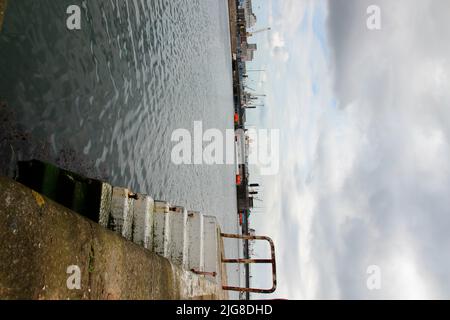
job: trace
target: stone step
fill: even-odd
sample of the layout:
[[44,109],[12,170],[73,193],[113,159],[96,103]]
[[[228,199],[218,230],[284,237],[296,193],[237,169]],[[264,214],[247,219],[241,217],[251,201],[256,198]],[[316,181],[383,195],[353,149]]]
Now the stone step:
[[[208,273],[212,273],[219,274],[219,267],[218,260],[219,262],[218,247],[218,226],[217,219],[212,216],[203,216],[203,242],[204,246],[203,250],[204,262],[204,271]],[[206,277],[213,281],[216,279],[208,274]]]
[[19,171],[17,181],[42,194],[62,205],[104,226],[106,226],[110,209],[110,203],[112,195],[112,187],[108,184],[98,180],[86,178],[75,173],[60,168],[52,164],[36,160],[29,161],[20,161],[18,164]]
[[170,233],[170,238],[167,244],[168,246],[167,253],[166,257],[174,263],[178,265],[184,265],[187,260],[187,243],[188,245],[187,236],[187,226],[188,214],[186,209],[182,207],[172,207],[168,214]]
[[165,201],[160,201],[158,200],[154,202],[154,212],[157,213],[168,213],[170,210],[170,205],[169,203]]
[[130,191],[126,188],[117,187],[113,187],[112,191],[111,210],[110,216],[108,224],[108,228],[120,234],[128,240],[132,240],[133,213],[134,199],[129,197]]
[[170,214],[169,216],[170,207],[169,203],[162,201],[154,201],[153,226],[153,251],[158,254],[164,257],[169,257],[169,243],[171,234],[170,233]]
[[101,188],[101,193],[99,201],[100,201],[99,205],[98,216],[98,223],[104,227],[107,228],[112,208],[112,200],[113,188],[110,184],[106,183],[102,183]]
[[153,235],[154,201],[150,196],[139,194],[137,194],[137,198],[134,202],[133,221],[133,242],[144,247],[145,249],[153,250]]
[[185,270],[193,270],[206,273],[205,277],[212,281],[218,280],[210,274],[214,273],[218,274],[220,269],[220,258],[218,252],[218,224],[216,218],[211,216],[206,216],[198,212],[188,211],[184,207],[172,206],[167,201],[155,201],[148,195],[132,193],[128,188],[114,187],[99,180],[89,179],[47,163],[33,160],[19,163],[19,182],[24,184],[82,215],[116,232],[125,238],[166,258],[176,265],[182,266]]
[[186,234],[187,246],[187,252],[186,254],[187,258],[184,264],[185,269],[189,270],[204,271],[204,235],[203,228],[204,226],[203,215],[197,212],[188,211]]

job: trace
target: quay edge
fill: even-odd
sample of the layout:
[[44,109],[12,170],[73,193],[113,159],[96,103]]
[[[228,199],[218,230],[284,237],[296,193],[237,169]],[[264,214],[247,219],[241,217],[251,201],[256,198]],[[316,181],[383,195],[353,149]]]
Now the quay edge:
[[[206,279],[186,271],[160,256],[132,242],[37,193],[10,178],[0,177],[0,243],[0,299],[118,299],[136,299],[140,300],[161,299],[228,299],[227,293],[218,285]],[[69,276],[66,269],[72,265],[78,265],[81,271],[81,290],[69,290],[66,283]]]

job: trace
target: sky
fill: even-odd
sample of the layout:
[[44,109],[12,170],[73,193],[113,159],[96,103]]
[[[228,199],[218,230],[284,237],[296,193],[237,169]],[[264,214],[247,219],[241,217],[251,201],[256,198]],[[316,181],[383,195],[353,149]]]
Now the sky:
[[[258,177],[254,170],[254,178],[263,182],[264,206],[252,215],[252,224],[260,234],[271,236],[276,242],[278,275],[278,290],[272,297],[296,299],[415,299],[450,298],[450,89],[450,23],[447,18],[450,2],[445,0],[253,0],[258,19],[257,28],[271,26],[272,30],[252,37],[258,45],[256,57],[248,68],[265,69],[265,73],[253,73],[250,85],[267,94],[265,107],[249,116],[249,123],[261,128],[276,128],[281,130],[280,172],[275,176]],[[369,30],[366,25],[369,5],[377,5],[381,10],[381,30]],[[378,266],[381,273],[381,287],[377,290],[368,290],[368,266]],[[269,284],[270,274],[259,271],[255,284]]]

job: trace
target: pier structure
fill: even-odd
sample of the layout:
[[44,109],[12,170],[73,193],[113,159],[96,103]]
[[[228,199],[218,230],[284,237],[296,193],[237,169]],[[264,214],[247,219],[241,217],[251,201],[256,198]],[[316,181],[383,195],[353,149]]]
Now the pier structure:
[[24,185],[5,177],[0,177],[0,240],[2,244],[0,248],[0,299],[77,300],[107,300],[130,299],[134,300],[199,299],[228,299],[228,294],[221,286],[205,277],[186,270],[179,265],[131,241],[127,241],[122,235],[107,229]]
[[[3,246],[0,251],[0,288],[9,288],[0,290],[0,298],[60,298],[73,297],[61,284],[61,266],[55,266],[51,259],[65,261],[80,261],[79,255],[88,257],[81,263],[89,273],[87,288],[79,298],[88,299],[141,299],[195,299],[199,298],[216,299],[228,299],[227,290],[246,292],[272,292],[276,289],[275,254],[270,238],[251,235],[255,239],[268,240],[272,248],[272,258],[263,260],[243,259],[225,256],[223,238],[243,239],[248,243],[248,235],[232,235],[222,233],[216,218],[159,200],[123,187],[116,187],[99,180],[87,178],[45,162],[32,160],[18,162],[16,181],[5,178],[0,178],[0,197],[5,200],[0,209],[0,228]],[[245,287],[227,284],[226,263],[244,264],[247,268],[250,263],[272,263],[274,287],[264,289]],[[139,289],[134,293],[128,283],[136,283],[137,279],[148,279],[148,275],[138,274],[149,271],[147,263],[156,268],[153,272],[161,272],[158,276],[151,277],[151,282],[137,285]],[[47,291],[41,292],[34,281],[13,281],[28,272],[34,274]],[[34,251],[37,244],[39,249],[43,246],[47,254],[32,255],[33,264],[27,263],[30,258],[19,253]],[[168,291],[157,287],[168,276],[176,285]],[[118,286],[126,291],[114,290],[105,295],[111,286]],[[31,288],[30,292],[22,287],[28,284]],[[120,239],[110,240],[111,233]],[[124,263],[122,256],[131,258]],[[87,242],[95,242],[87,249]],[[137,270],[132,260],[138,261]],[[57,268],[59,273],[56,279],[54,273]],[[97,294],[89,294],[95,288]],[[11,260],[16,267],[11,268]],[[82,235],[88,233],[89,239]]]
[[[202,296],[226,298],[227,294],[221,287],[227,283],[226,272],[221,260],[223,252],[223,245],[220,228],[215,217],[188,210],[183,207],[174,206],[165,201],[158,201],[147,195],[134,192],[126,188],[112,186],[108,183],[93,179],[86,178],[77,174],[40,161],[33,160],[19,163],[17,180],[23,187],[16,187],[17,182],[5,181],[6,186],[14,185],[14,188],[29,188],[25,191],[30,199],[36,198],[43,203],[54,202],[118,235],[128,243],[132,242],[147,251],[166,259],[183,279],[190,279],[183,290],[191,290],[195,295],[181,295],[185,298],[192,298]],[[1,260],[0,275],[11,253],[2,247],[0,254]],[[10,209],[0,210],[0,220],[7,226],[5,219],[17,219],[9,216]],[[20,198],[13,200],[5,186],[1,190],[3,199],[20,202]],[[27,212],[21,211],[18,215],[36,215],[39,222],[39,214],[34,209]],[[189,282],[198,288],[198,281],[203,283],[201,287],[208,289],[203,293],[195,288],[189,288]],[[10,240],[5,239],[1,246],[15,246]],[[36,228],[45,228],[38,223]],[[44,278],[52,276],[43,273]],[[0,292],[0,297],[5,293]]]

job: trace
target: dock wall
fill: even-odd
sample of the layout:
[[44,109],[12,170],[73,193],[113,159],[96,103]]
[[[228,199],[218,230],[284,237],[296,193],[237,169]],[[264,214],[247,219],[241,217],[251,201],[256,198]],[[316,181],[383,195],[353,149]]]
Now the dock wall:
[[[168,260],[140,246],[135,244],[64,207],[59,205],[26,187],[8,178],[0,177],[0,299],[226,299],[227,295],[220,287],[205,279],[174,265]],[[78,266],[81,272],[81,288],[70,290],[67,285],[68,278],[72,275],[68,271],[69,266]]]

